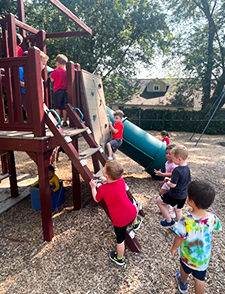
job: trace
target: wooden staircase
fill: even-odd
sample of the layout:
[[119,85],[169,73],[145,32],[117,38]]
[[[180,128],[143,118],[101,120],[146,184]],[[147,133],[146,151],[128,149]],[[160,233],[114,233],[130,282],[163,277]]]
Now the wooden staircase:
[[[66,109],[71,123],[75,129],[76,135],[81,135],[85,140],[89,146],[88,149],[80,153],[78,151],[78,146],[77,139],[73,139],[61,128],[57,126],[57,122],[55,118],[52,113],[48,111],[48,107],[44,106],[45,116],[45,120],[48,127],[53,134],[55,138],[64,151],[71,160],[73,165],[77,171],[82,177],[88,186],[90,181],[90,180],[95,178],[95,177],[88,167],[85,159],[91,155],[94,169],[94,173],[97,174],[101,172],[100,165],[104,166],[107,160],[107,158],[102,147],[98,145],[93,136],[91,131],[85,124],[85,123],[80,121],[79,115],[75,112],[70,104],[66,104]],[[130,250],[134,252],[140,252],[141,246],[135,238],[135,235],[133,231],[127,231],[126,238],[126,243]],[[108,208],[103,200],[99,203],[103,208],[109,217]],[[128,189],[127,193],[129,197],[133,197]],[[144,215],[143,211],[139,211],[141,215]]]

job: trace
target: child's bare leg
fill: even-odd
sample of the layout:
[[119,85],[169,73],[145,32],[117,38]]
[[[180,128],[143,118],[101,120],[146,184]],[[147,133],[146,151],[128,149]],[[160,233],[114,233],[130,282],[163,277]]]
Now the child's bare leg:
[[172,219],[171,218],[169,212],[167,208],[167,204],[162,201],[160,197],[158,197],[157,200],[157,204],[159,208],[162,213],[162,214],[165,218],[167,222],[171,222]]
[[185,285],[187,281],[189,275],[185,273],[181,265],[180,267],[180,272],[181,278],[181,282]]
[[112,151],[111,144],[109,142],[105,145],[107,146],[108,154],[109,157],[112,157]]
[[162,195],[168,192],[168,190],[164,189],[160,189],[159,194],[160,195]]
[[124,256],[125,246],[125,241],[123,241],[123,242],[118,244],[117,242],[117,254],[118,258],[120,258]]
[[205,292],[205,281],[203,281],[199,280],[194,277],[195,285],[195,293],[198,294],[204,294]]
[[66,110],[62,110],[63,116],[63,122],[66,122],[67,118],[67,114]]
[[176,216],[175,220],[178,221],[179,221],[182,216],[182,209],[180,209],[174,208],[174,209]]

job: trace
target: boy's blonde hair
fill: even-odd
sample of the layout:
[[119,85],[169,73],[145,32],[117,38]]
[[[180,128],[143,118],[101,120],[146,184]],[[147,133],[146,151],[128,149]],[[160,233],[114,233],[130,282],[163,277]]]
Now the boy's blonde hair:
[[46,64],[49,58],[44,52],[40,50],[40,54],[41,62],[44,64]]
[[180,157],[184,160],[186,160],[188,156],[188,152],[187,148],[183,145],[178,145],[172,149],[170,153],[176,157],[176,158]]
[[111,180],[115,180],[119,179],[122,175],[124,170],[123,171],[123,167],[118,161],[114,160],[108,160],[105,165],[105,171],[107,175],[108,175]]
[[116,110],[115,112],[114,110],[113,116],[120,116],[118,117],[122,118],[124,114],[122,110]]
[[62,54],[58,54],[56,58],[56,62],[58,62],[60,64],[64,65],[68,62],[68,58],[64,55]]

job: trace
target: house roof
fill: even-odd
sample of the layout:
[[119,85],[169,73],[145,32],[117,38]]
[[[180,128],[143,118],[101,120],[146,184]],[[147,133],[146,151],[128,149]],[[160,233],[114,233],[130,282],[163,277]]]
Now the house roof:
[[[143,105],[150,106],[172,106],[181,107],[183,108],[189,106],[187,107],[192,107],[198,109],[202,108],[201,107],[201,102],[202,92],[200,91],[194,91],[194,93],[190,96],[186,98],[179,100],[175,100],[175,84],[178,80],[171,80],[161,79],[160,81],[164,82],[168,87],[168,89],[165,95],[157,97],[157,98],[146,99],[141,97],[141,95],[146,88],[150,81],[156,81],[156,79],[141,79],[139,80],[135,80],[131,83],[139,90],[132,97],[132,99],[126,102],[125,105],[134,106],[139,106]],[[185,98],[185,94],[184,92],[184,96]]]

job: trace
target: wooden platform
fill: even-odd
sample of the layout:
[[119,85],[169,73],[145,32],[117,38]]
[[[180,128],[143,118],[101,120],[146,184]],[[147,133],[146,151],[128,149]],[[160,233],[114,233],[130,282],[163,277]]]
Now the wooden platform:
[[[48,139],[54,137],[54,136],[51,131],[47,129],[46,132],[46,136],[42,137],[34,137],[34,134],[31,132],[27,132],[9,131],[0,131],[0,139],[4,138],[11,139],[9,138],[24,139],[28,139],[43,140]],[[71,137],[75,136],[87,130],[88,128],[83,129],[67,128],[63,128],[63,130],[65,134],[65,136],[67,135]]]

